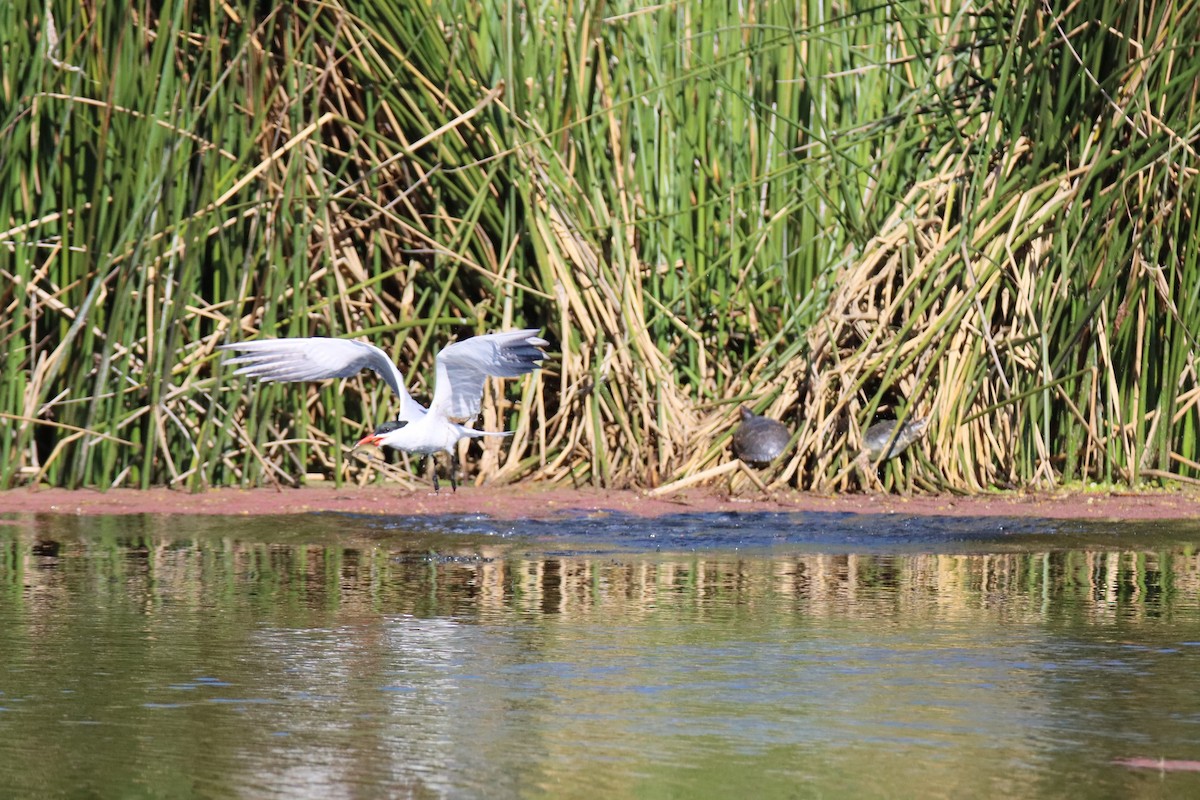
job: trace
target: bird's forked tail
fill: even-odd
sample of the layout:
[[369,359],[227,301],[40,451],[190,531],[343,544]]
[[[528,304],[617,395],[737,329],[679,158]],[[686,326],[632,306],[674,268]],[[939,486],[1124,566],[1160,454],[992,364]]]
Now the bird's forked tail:
[[494,437],[505,437],[513,435],[513,431],[503,431],[499,432],[478,430],[459,425],[460,434],[465,437],[471,438]]

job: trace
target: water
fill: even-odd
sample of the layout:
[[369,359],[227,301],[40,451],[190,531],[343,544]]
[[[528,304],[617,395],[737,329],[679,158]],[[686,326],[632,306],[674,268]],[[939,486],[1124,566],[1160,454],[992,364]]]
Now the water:
[[[0,523],[0,788],[2,797],[240,798],[951,797],[1200,796],[1200,650],[1200,528],[1194,523],[1122,525],[823,514],[680,515],[650,522],[621,516],[584,516],[516,525],[478,517],[426,519],[315,514],[280,518],[20,517]],[[1167,759],[1162,769],[1130,767],[1128,759]]]

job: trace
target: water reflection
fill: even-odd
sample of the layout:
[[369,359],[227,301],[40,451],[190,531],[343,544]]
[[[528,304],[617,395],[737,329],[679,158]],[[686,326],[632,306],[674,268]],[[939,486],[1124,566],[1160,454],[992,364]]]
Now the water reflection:
[[[484,519],[398,520],[313,515],[280,519],[24,518],[0,526],[0,778],[20,796],[118,794],[133,785],[171,796],[706,796],[840,793],[866,796],[1065,795],[1086,784],[1103,794],[1200,790],[1195,774],[1147,775],[1112,762],[1130,757],[1200,758],[1200,705],[1192,681],[1200,662],[1200,537],[1187,529],[1042,527],[1029,522],[901,520],[769,515],[669,519],[658,525],[625,519],[587,518],[516,529]],[[63,769],[39,769],[50,758]]]
[[0,526],[2,586],[15,603],[33,610],[108,596],[148,610],[163,603],[197,606],[223,599],[277,616],[286,611],[388,613],[468,618],[516,612],[584,617],[598,613],[643,616],[668,598],[674,606],[685,599],[699,615],[753,604],[785,602],[808,615],[848,617],[891,617],[897,614],[955,615],[972,608],[993,608],[997,614],[1046,619],[1065,607],[1090,620],[1112,619],[1123,613],[1142,619],[1158,617],[1179,598],[1195,598],[1200,587],[1200,562],[1194,546],[1154,541],[1123,549],[1070,549],[967,553],[838,553],[705,549],[681,552],[548,553],[538,539],[366,528],[329,530],[311,518],[253,521],[231,530],[232,521],[196,520],[196,530],[182,532],[168,519],[129,517],[70,520],[50,518]]

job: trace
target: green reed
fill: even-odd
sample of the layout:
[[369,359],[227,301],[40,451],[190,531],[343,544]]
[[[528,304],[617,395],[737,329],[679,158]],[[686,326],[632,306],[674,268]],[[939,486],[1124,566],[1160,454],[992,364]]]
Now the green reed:
[[[539,377],[488,392],[482,425],[517,431],[502,451],[468,453],[479,478],[648,487],[705,478],[748,487],[751,477],[724,467],[739,402],[782,418],[796,431],[794,451],[760,479],[820,489],[972,490],[1086,479],[1125,483],[1198,478],[1196,345],[1200,308],[1195,222],[1197,207],[1197,7],[1171,2],[1140,8],[1109,2],[1052,11],[1042,4],[987,4],[949,13],[932,3],[656,4],[400,2],[137,7],[16,0],[0,10],[6,69],[0,84],[0,370],[0,487],[36,482],[75,486],[295,483],[309,475],[363,481],[375,473],[344,445],[394,410],[385,389],[370,376],[315,386],[249,386],[219,366],[218,343],[257,336],[364,335],[389,351],[425,397],[433,352],[452,337],[523,325],[542,326],[556,351]],[[926,440],[884,466],[859,458],[859,432],[880,416],[930,417]]]

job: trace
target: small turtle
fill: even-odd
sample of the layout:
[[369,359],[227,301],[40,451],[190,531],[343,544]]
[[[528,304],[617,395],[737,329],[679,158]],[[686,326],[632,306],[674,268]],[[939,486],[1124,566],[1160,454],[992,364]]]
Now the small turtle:
[[[874,462],[880,458],[888,444],[896,427],[896,419],[878,421],[867,428],[863,435],[863,450],[869,461]],[[923,435],[928,425],[928,419],[916,418],[905,422],[896,433],[884,460],[890,459],[900,454]]]
[[787,428],[781,422],[755,414],[744,406],[740,408],[741,422],[733,434],[732,447],[734,455],[747,464],[759,467],[768,465],[780,455],[788,444],[791,437]]

